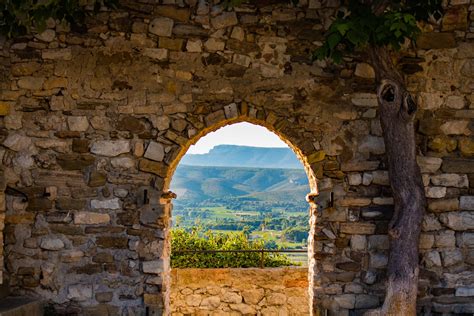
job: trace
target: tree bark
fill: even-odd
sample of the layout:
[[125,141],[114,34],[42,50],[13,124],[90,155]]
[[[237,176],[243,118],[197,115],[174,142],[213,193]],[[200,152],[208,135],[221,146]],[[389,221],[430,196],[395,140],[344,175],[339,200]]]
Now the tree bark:
[[384,303],[381,308],[367,312],[366,315],[416,315],[416,303],[419,269],[418,265],[419,257],[418,245],[422,219],[426,208],[426,201],[421,173],[416,161],[416,147],[414,125],[413,120],[417,107],[410,94],[406,89],[402,77],[394,65],[388,50],[383,47],[371,47],[369,50],[370,58],[376,74],[377,92],[382,130],[385,144],[390,180],[394,201],[394,213],[389,225],[390,251],[387,272],[387,290]]

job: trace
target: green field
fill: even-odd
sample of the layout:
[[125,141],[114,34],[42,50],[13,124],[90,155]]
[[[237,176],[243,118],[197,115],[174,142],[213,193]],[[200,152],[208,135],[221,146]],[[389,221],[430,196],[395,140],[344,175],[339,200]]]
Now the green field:
[[[309,229],[308,218],[308,206],[304,199],[308,189],[306,176],[303,170],[214,167],[180,166],[176,172],[171,189],[179,194],[174,204],[173,215],[173,227],[189,230],[210,231],[217,233],[244,232],[250,240],[262,240],[266,249],[305,249]],[[307,253],[292,253],[288,255],[295,261],[307,265]]]

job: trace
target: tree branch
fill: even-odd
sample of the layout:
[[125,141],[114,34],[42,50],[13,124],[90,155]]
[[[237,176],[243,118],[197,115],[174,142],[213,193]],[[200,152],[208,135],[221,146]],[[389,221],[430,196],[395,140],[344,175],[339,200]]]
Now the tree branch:
[[389,0],[382,0],[380,1],[372,1],[374,2],[373,5],[372,10],[376,16],[379,16],[383,14],[390,4],[392,2]]

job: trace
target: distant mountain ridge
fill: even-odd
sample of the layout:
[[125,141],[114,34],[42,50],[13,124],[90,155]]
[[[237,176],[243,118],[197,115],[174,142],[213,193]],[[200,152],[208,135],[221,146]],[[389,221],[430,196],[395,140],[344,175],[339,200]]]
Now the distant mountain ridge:
[[293,169],[304,169],[301,163],[297,158],[294,152],[289,148],[275,148],[257,147],[233,145],[218,145],[205,154],[187,154],[181,160],[180,165],[197,166],[230,167],[270,168]]
[[175,172],[171,186],[171,190],[178,194],[178,200],[181,201],[189,200],[195,202],[211,199],[223,199],[227,200],[233,197],[251,197],[260,201],[271,200],[304,201],[305,196],[309,191],[308,179],[304,170],[298,169],[249,168],[235,167],[194,166],[180,165]]

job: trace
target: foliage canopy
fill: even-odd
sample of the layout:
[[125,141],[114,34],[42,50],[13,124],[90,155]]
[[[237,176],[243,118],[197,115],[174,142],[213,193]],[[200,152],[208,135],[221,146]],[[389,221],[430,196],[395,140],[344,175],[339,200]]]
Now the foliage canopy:
[[369,46],[382,47],[390,47],[396,50],[400,49],[406,39],[413,40],[421,33],[418,23],[422,21],[436,20],[442,16],[442,0],[425,0],[421,1],[397,0],[373,0],[371,5],[359,0],[348,0],[345,7],[340,9],[326,34],[323,46],[316,50],[314,56],[319,59],[329,58],[338,63],[342,61],[343,53],[352,52],[356,49]]
[[47,20],[50,18],[61,21],[66,21],[73,26],[78,26],[82,24],[87,14],[97,13],[103,6],[107,7],[114,8],[118,5],[118,0],[96,0],[88,1],[92,3],[91,7],[87,7],[81,4],[81,0],[0,0],[0,33],[9,37],[13,37],[29,33],[33,30],[39,33],[43,31],[46,27]]
[[[237,268],[260,267],[261,263],[261,253],[256,252],[250,253],[234,253],[230,252],[222,253],[178,253],[178,251],[195,250],[260,250],[265,248],[265,241],[261,240],[254,241],[250,241],[244,232],[239,232],[223,234],[221,233],[204,232],[198,228],[188,231],[181,228],[171,230],[171,246],[172,250],[171,261],[172,268]],[[264,253],[264,267],[274,267],[296,265],[286,256],[279,253]]]

